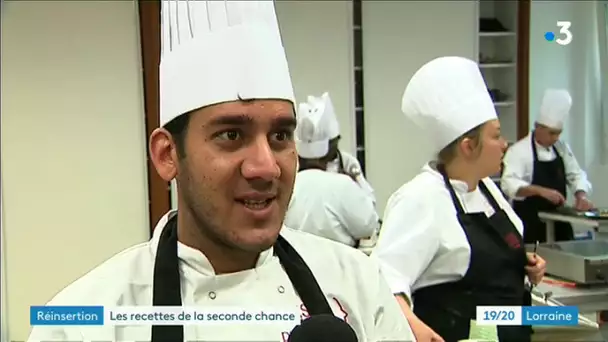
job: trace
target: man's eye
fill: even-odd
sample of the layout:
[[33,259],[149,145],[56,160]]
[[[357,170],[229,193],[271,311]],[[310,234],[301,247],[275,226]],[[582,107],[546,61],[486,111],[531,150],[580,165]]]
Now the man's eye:
[[228,140],[235,140],[239,139],[240,135],[238,131],[230,130],[231,131],[226,131],[222,132],[217,136],[221,139]]
[[293,135],[292,132],[286,131],[282,131],[284,132],[279,132],[275,133],[275,139],[278,141],[282,141],[289,140],[291,139]]

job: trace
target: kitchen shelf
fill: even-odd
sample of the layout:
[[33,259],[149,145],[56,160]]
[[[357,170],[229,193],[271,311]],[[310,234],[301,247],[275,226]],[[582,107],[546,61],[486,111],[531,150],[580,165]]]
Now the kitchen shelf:
[[494,104],[500,119],[503,133],[507,141],[517,141],[517,107],[515,99],[517,95],[518,68],[517,59],[518,34],[517,30],[518,6],[517,1],[487,0],[477,0],[477,6],[478,14],[477,18],[478,22],[475,31],[477,35],[477,50],[478,64],[491,95],[495,100]]
[[508,107],[515,106],[516,102],[514,101],[497,101],[499,102],[494,102],[494,105],[497,107]]
[[478,33],[479,37],[516,37],[516,32],[504,31],[506,32],[480,32]]
[[480,68],[512,68],[516,67],[516,63],[495,63],[489,62],[491,63],[481,63],[479,64]]

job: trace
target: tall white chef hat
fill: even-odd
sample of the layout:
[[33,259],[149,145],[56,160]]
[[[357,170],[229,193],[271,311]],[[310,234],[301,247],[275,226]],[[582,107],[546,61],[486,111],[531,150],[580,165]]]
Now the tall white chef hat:
[[462,57],[450,57],[437,58],[424,65],[414,74],[406,88],[402,100],[402,112],[411,120],[427,132],[433,143],[434,152],[437,153],[464,134],[477,126],[497,117],[495,108],[477,64],[473,61]]
[[332,102],[328,92],[324,92],[320,97],[309,95],[307,99],[310,106],[314,108],[318,108],[318,110],[322,111],[325,116],[324,120],[323,120],[326,126],[327,133],[330,139],[334,139],[340,135],[340,129],[339,124],[335,110]]
[[180,115],[205,106],[242,99],[282,99],[294,102],[293,89],[285,53],[280,34],[273,1],[245,1],[223,0],[218,1],[170,0],[162,0],[162,48],[160,68],[160,125],[164,125]]
[[329,148],[329,141],[330,139],[327,128],[328,117],[321,107],[313,106],[308,102],[304,102],[299,105],[297,117],[297,124],[295,132],[296,148],[299,156],[303,158],[321,158],[327,155]]
[[544,94],[541,105],[538,117],[536,121],[538,123],[551,128],[562,130],[564,122],[568,116],[572,105],[572,98],[567,90],[559,89],[547,89]]

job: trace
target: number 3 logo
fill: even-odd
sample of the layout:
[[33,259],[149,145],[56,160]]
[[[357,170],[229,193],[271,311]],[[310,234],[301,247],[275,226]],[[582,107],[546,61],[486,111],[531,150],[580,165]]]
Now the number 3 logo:
[[560,38],[556,39],[556,42],[561,45],[568,45],[572,40],[573,36],[571,30],[570,32],[571,22],[567,21],[559,21],[558,20],[557,25],[560,29],[559,33],[565,36],[564,38]]

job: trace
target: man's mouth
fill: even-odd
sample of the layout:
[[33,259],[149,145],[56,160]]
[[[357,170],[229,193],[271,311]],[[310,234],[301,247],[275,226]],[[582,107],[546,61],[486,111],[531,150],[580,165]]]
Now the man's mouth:
[[237,197],[236,201],[243,205],[246,208],[252,210],[262,210],[268,208],[277,198],[276,194],[264,193],[251,193],[245,194]]
[[261,200],[236,200],[243,205],[247,208],[253,210],[259,210],[264,209],[271,205],[275,198],[269,198],[271,199]]

